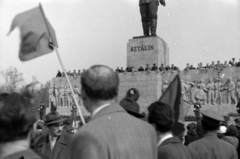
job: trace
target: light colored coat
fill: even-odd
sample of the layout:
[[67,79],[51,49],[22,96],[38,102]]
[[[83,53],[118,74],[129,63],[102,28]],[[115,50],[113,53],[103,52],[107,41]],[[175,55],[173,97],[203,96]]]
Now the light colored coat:
[[157,141],[156,132],[152,126],[146,122],[136,118],[130,115],[121,107],[117,104],[112,104],[112,105],[105,107],[98,112],[91,120],[91,121],[79,129],[79,130],[74,137],[72,146],[71,159],[157,159]]

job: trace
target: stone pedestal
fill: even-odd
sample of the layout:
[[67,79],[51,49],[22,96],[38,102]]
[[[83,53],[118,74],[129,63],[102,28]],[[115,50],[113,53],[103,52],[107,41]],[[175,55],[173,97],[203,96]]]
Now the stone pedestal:
[[127,45],[127,66],[134,66],[135,68],[139,68],[142,64],[144,68],[146,65],[148,63],[151,68],[154,62],[158,67],[162,64],[164,64],[164,66],[169,65],[169,49],[166,42],[162,39],[156,36],[157,37],[145,37],[130,39]]

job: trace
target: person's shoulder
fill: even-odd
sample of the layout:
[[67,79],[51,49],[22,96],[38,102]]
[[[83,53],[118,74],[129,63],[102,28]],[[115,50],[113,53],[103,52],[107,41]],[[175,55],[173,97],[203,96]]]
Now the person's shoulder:
[[5,159],[19,159],[23,158],[26,159],[24,158],[31,159],[46,159],[46,157],[42,155],[37,154],[37,153],[30,149],[26,149],[28,150],[24,150],[10,155],[4,158]]
[[188,146],[190,148],[201,146],[205,141],[202,137],[201,139],[196,140],[190,143]]
[[38,136],[38,137],[34,139],[33,145],[35,145],[35,146],[40,144],[46,141],[47,135],[49,134],[46,134],[42,136]]

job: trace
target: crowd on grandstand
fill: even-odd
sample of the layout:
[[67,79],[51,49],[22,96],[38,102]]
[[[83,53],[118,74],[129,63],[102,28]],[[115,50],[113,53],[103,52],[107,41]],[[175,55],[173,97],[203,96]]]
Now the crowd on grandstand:
[[[130,72],[140,72],[149,71],[147,72],[154,71],[166,72],[169,71],[180,71],[179,67],[178,67],[173,64],[170,67],[169,65],[165,66],[162,63],[160,67],[158,67],[154,62],[152,66],[151,66],[148,64],[146,64],[145,68],[142,64],[139,68],[132,67],[134,66],[129,66],[124,69],[123,67],[117,67],[115,71],[119,73]],[[219,61],[216,62],[216,65],[214,61],[213,60],[211,64],[208,63],[204,66],[202,62],[198,63],[197,67],[194,67],[194,66],[187,63],[186,67],[184,69],[185,71],[198,69],[199,70],[207,70],[212,69],[221,70],[225,68],[232,67],[240,67],[240,58],[238,63],[237,61],[236,63],[235,58],[232,58],[229,62],[225,61],[226,62],[222,63]],[[66,70],[67,75],[71,77],[80,77],[85,70],[84,68],[82,71],[80,70],[79,69],[77,73],[74,69],[72,73],[69,69],[68,73]],[[56,77],[65,77],[64,72],[58,71]]]
[[197,67],[193,67],[195,66],[189,64],[188,62],[187,65],[184,70],[186,71],[191,70],[197,69],[200,70],[205,70],[212,69],[221,70],[225,68],[234,67],[240,67],[240,58],[238,63],[237,61],[236,63],[235,58],[232,58],[229,62],[225,61],[226,62],[222,63],[219,61],[217,61],[216,65],[214,61],[213,60],[211,64],[207,63],[206,63],[205,67],[202,63],[199,63]]

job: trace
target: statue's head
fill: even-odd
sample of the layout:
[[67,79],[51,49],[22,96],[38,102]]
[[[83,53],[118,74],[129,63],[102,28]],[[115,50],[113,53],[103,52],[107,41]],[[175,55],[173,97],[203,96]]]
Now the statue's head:
[[212,83],[213,83],[213,79],[211,78],[209,78],[209,82]]
[[204,83],[204,79],[201,79],[201,83]]
[[230,77],[229,76],[228,81],[232,81],[232,77]]

